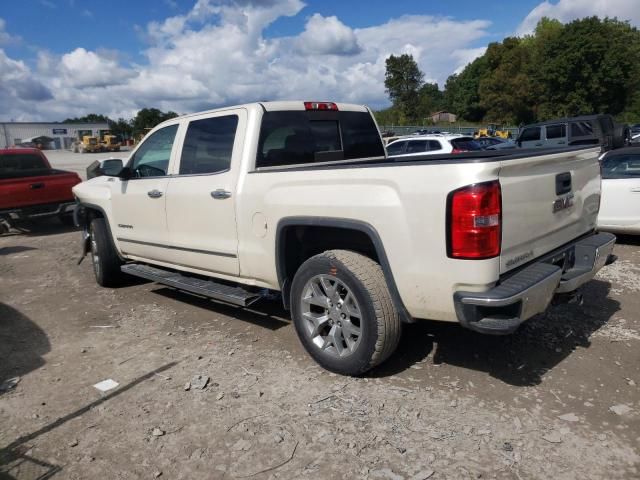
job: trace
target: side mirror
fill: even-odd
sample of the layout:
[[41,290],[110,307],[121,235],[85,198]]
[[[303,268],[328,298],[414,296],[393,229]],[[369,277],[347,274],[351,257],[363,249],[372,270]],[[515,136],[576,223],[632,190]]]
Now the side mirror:
[[107,159],[103,160],[95,161],[88,166],[86,170],[88,179],[100,176],[119,176],[123,168],[123,163],[122,159]]

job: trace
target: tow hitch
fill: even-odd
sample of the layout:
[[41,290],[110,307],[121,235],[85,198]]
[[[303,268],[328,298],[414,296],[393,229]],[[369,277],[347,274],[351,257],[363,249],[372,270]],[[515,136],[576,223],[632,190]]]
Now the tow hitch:
[[576,290],[571,292],[563,293],[556,294],[554,298],[552,303],[555,305],[564,304],[571,304],[581,306],[584,300],[582,290]]

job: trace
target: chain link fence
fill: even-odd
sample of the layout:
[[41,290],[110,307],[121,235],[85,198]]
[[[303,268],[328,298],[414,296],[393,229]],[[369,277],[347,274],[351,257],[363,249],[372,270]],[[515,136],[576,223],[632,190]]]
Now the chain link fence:
[[[446,124],[448,125],[421,126],[417,125],[413,126],[405,126],[383,125],[379,126],[381,132],[394,132],[395,136],[410,135],[419,130],[427,130],[434,133],[436,132],[469,135],[471,136],[481,128],[486,128],[486,126],[466,126],[454,124]],[[510,132],[513,138],[516,138],[519,130],[518,127],[506,127],[503,129]]]

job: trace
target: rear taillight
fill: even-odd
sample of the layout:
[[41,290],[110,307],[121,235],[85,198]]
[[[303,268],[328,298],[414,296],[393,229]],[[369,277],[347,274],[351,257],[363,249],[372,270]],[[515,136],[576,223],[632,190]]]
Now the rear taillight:
[[468,150],[461,149],[457,148],[453,148],[451,153],[461,153],[468,152]]
[[498,181],[492,181],[468,186],[451,192],[448,197],[447,213],[448,217],[447,245],[448,257],[462,259],[485,259],[499,256],[501,248],[501,189]]
[[338,111],[338,107],[335,103],[331,102],[304,102],[305,110],[323,110]]

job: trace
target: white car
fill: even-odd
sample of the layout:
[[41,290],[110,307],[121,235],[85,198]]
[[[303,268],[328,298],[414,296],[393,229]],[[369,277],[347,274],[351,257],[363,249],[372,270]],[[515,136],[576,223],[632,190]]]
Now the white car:
[[602,187],[601,207],[598,219],[598,227],[602,230],[618,233],[635,234],[640,234],[640,147],[629,147],[610,151],[601,157]]
[[400,156],[404,157],[441,154],[459,153],[471,151],[482,150],[482,146],[475,141],[473,137],[456,134],[432,134],[430,135],[425,135],[402,138],[389,143],[387,146],[387,152],[389,156]]

